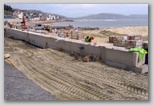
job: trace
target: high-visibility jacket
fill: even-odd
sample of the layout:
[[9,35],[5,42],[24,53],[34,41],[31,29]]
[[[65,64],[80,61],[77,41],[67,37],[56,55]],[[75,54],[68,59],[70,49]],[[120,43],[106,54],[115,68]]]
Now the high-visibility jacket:
[[43,30],[45,30],[46,29],[44,25]]
[[15,25],[15,29],[18,29],[17,25],[16,27]]
[[130,48],[129,51],[132,52],[139,52],[138,62],[142,60],[143,56],[148,53],[145,49],[141,48]]
[[48,26],[44,27],[47,29],[48,29]]
[[50,28],[50,26],[48,25],[46,26],[44,26],[45,31],[46,30],[49,30]]
[[92,37],[88,36],[85,38],[85,42],[87,42],[91,40],[91,38]]
[[48,24],[48,30],[50,30],[50,26]]
[[13,23],[10,23],[10,27],[11,29],[13,25],[11,24]]

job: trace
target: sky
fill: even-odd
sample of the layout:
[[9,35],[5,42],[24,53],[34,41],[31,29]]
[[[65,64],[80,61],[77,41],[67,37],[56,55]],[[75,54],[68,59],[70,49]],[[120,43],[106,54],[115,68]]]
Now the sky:
[[68,17],[79,17],[86,16],[91,14],[108,13],[114,13],[126,15],[137,14],[144,14],[148,15],[148,4],[6,4],[14,8],[28,10],[32,9],[39,10],[43,11],[44,12],[52,13],[62,15]]

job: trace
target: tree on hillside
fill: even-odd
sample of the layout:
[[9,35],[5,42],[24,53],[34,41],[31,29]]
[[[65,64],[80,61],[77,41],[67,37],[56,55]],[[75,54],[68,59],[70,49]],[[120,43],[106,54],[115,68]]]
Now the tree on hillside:
[[4,4],[4,9],[5,11],[9,11],[13,12],[13,11],[12,7]]

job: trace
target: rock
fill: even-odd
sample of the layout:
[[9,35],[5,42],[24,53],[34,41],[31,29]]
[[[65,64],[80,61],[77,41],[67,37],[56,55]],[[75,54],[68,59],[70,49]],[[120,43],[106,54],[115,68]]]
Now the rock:
[[88,62],[93,61],[93,56],[92,55],[88,55],[84,57],[83,60],[84,62]]

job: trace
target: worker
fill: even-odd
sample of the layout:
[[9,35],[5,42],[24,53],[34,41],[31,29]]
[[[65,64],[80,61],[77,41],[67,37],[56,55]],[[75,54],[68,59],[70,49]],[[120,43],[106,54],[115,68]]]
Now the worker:
[[50,29],[50,26],[48,24],[46,27],[45,25],[45,31],[46,29],[49,33]]
[[138,62],[140,62],[142,59],[144,55],[148,53],[145,49],[141,48],[130,48],[129,51],[132,52],[139,52]]
[[18,29],[18,26],[16,24],[15,29]]
[[48,24],[47,29],[48,33],[50,30],[50,26]]
[[85,39],[85,42],[92,42],[90,41],[94,40],[94,39],[93,35],[91,38],[91,36],[87,36]]
[[48,25],[48,27],[47,31],[50,32],[50,25]]
[[14,22],[12,25],[12,28],[15,28]]
[[45,28],[46,31],[48,29],[48,25],[46,25]]
[[46,26],[44,24],[43,30],[47,29],[46,28]]
[[10,28],[12,28],[12,23],[10,23]]

